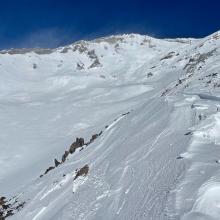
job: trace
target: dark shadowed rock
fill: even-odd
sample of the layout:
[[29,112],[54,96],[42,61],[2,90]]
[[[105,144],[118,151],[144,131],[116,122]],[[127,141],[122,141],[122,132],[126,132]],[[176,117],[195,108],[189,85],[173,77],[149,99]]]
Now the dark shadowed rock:
[[167,89],[163,92],[162,92],[161,96],[164,96],[168,94],[170,90],[171,89]]
[[127,113],[123,113],[122,116],[125,116],[131,113],[129,112],[125,112]]
[[6,202],[6,198],[5,197],[1,197],[0,200],[0,206],[4,205]]
[[69,151],[65,151],[65,152],[62,157],[62,162],[65,162],[67,157],[68,157],[69,153]]
[[[19,211],[24,207],[25,203],[24,201],[19,203],[17,195],[12,198],[7,200],[6,199],[5,197],[0,197],[0,220],[4,220],[8,217],[13,215],[17,212],[15,211]],[[10,203],[8,202],[9,200],[10,202]]]
[[2,204],[2,208],[6,210],[7,209],[9,208],[9,205],[7,204]]
[[76,138],[76,140],[70,147],[69,151],[71,154],[75,152],[76,149],[82,147],[84,144],[84,139],[82,138]]
[[88,51],[87,55],[88,55],[90,59],[96,59],[97,57],[96,53],[95,55],[95,50],[90,50],[92,51]]
[[191,131],[184,134],[184,135],[188,136],[186,135],[192,135],[192,132]]
[[95,134],[91,136],[93,137],[90,139],[90,143],[94,141],[94,140],[98,138],[99,134]]
[[73,48],[73,52],[78,51],[80,52],[78,53],[84,53],[89,50],[88,49],[86,46],[86,42],[80,41],[82,42],[77,42],[74,46]]
[[13,210],[8,210],[6,216],[4,217],[8,217],[14,215]]
[[93,63],[89,66],[89,69],[97,67],[101,67],[102,66],[98,58],[96,58]]
[[153,76],[153,73],[151,72],[150,71],[147,75],[148,78]]
[[84,68],[84,64],[80,62],[81,63],[77,63],[77,69],[79,70],[83,70]]
[[84,145],[84,139],[82,138],[76,138],[76,143],[80,145],[80,147]]
[[56,159],[54,159],[55,167],[59,166],[61,163]]
[[37,64],[35,62],[33,65],[33,69],[36,69],[37,68]]
[[184,70],[188,71],[187,72],[187,73],[191,73],[194,72],[198,65],[202,63],[206,63],[204,62],[210,57],[214,55],[216,51],[216,49],[214,49],[206,53],[201,54],[199,53],[195,54],[194,56],[190,58],[188,63],[185,65]]
[[20,210],[24,207],[25,203],[26,202],[23,202],[19,204],[14,208],[19,211]]
[[74,179],[75,180],[80,176],[86,176],[88,174],[89,170],[89,166],[87,165],[85,165],[85,166],[78,170]]
[[50,171],[54,169],[55,167],[52,166],[50,167],[46,170],[44,174],[46,174]]
[[168,53],[167,55],[160,59],[160,61],[167,59],[169,59],[173,57],[175,53],[176,52],[171,51],[173,52]]

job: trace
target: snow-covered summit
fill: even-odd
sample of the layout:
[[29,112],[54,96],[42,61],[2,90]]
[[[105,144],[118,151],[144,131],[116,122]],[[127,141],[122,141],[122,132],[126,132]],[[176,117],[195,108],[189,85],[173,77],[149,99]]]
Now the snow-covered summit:
[[219,140],[220,60],[220,32],[215,33],[203,39],[157,39],[136,34],[110,36],[90,41],[80,41],[66,46],[53,49],[13,49],[0,52],[0,199],[0,218],[6,215],[8,219],[27,220],[114,219],[136,219],[169,220],[210,219],[215,220],[220,218],[219,201],[220,189]]

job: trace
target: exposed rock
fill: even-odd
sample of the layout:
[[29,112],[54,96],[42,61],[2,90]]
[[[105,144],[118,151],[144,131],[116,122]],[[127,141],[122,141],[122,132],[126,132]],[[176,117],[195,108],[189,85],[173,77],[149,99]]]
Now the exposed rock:
[[98,135],[100,134],[96,134],[92,135],[92,138],[90,139],[90,143],[91,143],[100,136]]
[[12,202],[10,203],[8,202],[5,197],[0,197],[0,220],[6,220],[4,219],[10,216],[14,215],[15,212],[18,211],[24,207],[25,202],[18,203],[18,196],[17,198],[16,196],[9,200],[10,201]]
[[95,55],[95,50],[90,50],[92,51],[88,51],[87,55],[88,55],[90,59],[96,59],[97,57],[96,53]]
[[33,69],[36,69],[37,68],[37,64],[35,62],[33,65]]
[[140,45],[144,45],[148,44],[148,47],[150,48],[154,48],[157,46],[153,44],[152,45],[152,40],[150,39],[144,39],[140,44]]
[[169,89],[167,89],[163,92],[162,92],[161,96],[165,96],[167,94],[169,94],[167,93],[171,90]]
[[4,217],[8,217],[14,215],[13,210],[8,210],[6,216]]
[[76,141],[73,143],[72,144],[69,149],[69,151],[71,154],[75,152],[76,149],[82,147],[84,144],[84,139],[82,138],[76,138]]
[[216,33],[211,37],[216,40],[220,39],[220,34],[218,33]]
[[4,205],[6,201],[5,202],[6,198],[5,197],[1,197],[0,200],[0,206]]
[[25,203],[26,202],[21,202],[23,203],[18,204],[15,209],[19,211],[20,210],[24,207]]
[[131,113],[129,112],[125,112],[127,113],[123,113],[122,116],[125,116]]
[[148,78],[153,76],[153,73],[151,72],[150,71],[147,75]]
[[[93,134],[89,142],[85,143],[84,139],[82,138],[76,138],[75,142],[73,142],[69,148],[69,150],[66,150],[64,154],[62,155],[61,162],[60,162],[56,159],[54,160],[55,166],[52,166],[47,169],[44,174],[40,175],[40,179],[42,177],[52,170],[59,166],[60,164],[65,162],[66,160],[66,159],[70,153],[72,154],[77,150],[75,149],[80,148],[80,151],[84,149],[84,147],[88,146],[90,144],[96,139],[103,134],[103,131],[101,131],[97,134]],[[123,114],[120,116],[124,116],[130,113],[131,112],[127,112]],[[106,129],[110,126],[108,125],[106,125],[105,128]],[[86,169],[86,166],[83,168]],[[113,120],[115,121],[118,119]]]
[[93,63],[89,66],[89,70],[91,68],[97,67],[101,67],[102,66],[98,58],[96,58]]
[[192,132],[190,131],[186,133],[184,135],[188,136],[186,135],[192,135]]
[[212,56],[213,56],[216,51],[216,49],[215,49],[213,50],[212,50],[206,53],[202,54],[199,53],[189,59],[189,62],[185,65],[184,69],[187,70],[187,73],[191,73],[196,70],[196,69],[198,65],[205,62],[205,60]]
[[175,53],[176,52],[171,51],[173,52],[168,53],[167,55],[160,59],[160,61],[167,59],[169,59],[173,57]]
[[77,69],[79,70],[83,70],[84,68],[84,64],[80,62],[78,62],[77,65]]
[[114,47],[116,52],[118,53],[120,50],[120,46],[118,42]]
[[214,85],[214,89],[216,87],[220,87],[220,83],[214,83],[213,87]]
[[84,52],[88,51],[88,49],[85,44],[85,42],[79,42],[75,44],[73,48],[73,52],[78,51],[81,53],[86,53]]
[[50,167],[45,171],[44,175],[45,175],[50,171],[54,169],[55,167],[52,166]]
[[67,157],[68,157],[69,153],[69,151],[65,151],[65,152],[62,157],[62,162],[65,162]]
[[178,79],[178,81],[175,86],[176,86],[176,87],[180,85],[185,81],[187,80],[184,78],[182,79]]
[[55,167],[59,166],[61,163],[56,159],[54,159]]
[[80,176],[86,176],[88,174],[89,170],[89,166],[87,165],[85,165],[85,166],[81,168],[78,170],[74,179],[75,180]]
[[5,209],[5,210],[9,208],[9,204],[8,206],[5,202],[5,204],[2,204],[2,208]]

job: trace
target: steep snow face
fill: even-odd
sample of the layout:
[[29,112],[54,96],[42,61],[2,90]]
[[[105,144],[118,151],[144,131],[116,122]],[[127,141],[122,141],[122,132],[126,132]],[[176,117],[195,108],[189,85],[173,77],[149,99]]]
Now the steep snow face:
[[25,49],[4,51],[0,52],[0,184],[0,216],[6,216],[10,219],[38,220],[79,219],[146,219],[150,220],[199,219],[220,219],[220,181],[219,134],[220,118],[219,114],[220,86],[220,32],[215,33],[203,39],[167,39],[161,40],[135,34],[114,36],[103,38],[88,42],[82,41],[64,47],[51,50],[41,49]]

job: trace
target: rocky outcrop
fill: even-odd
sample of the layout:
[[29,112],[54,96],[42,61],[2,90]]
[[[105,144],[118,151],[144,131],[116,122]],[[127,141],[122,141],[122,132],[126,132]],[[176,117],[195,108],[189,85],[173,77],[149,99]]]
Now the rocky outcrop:
[[169,59],[173,57],[175,53],[176,52],[171,51],[173,52],[168,53],[167,55],[160,59],[160,61],[167,59]]
[[[66,161],[69,155],[69,154],[73,154],[77,149],[80,149],[80,151],[84,148],[82,147],[86,147],[92,143],[99,137],[103,134],[104,131],[100,131],[99,133],[93,134],[89,141],[87,142],[85,142],[84,138],[79,138],[77,137],[75,141],[70,145],[69,149],[65,151],[61,158],[61,162],[56,159],[54,159],[54,162],[55,166],[51,166],[45,170],[44,174],[40,175],[40,177],[42,177],[52,170],[59,166]],[[123,113],[120,117],[123,117],[129,114],[131,112],[125,112],[127,113]],[[109,126],[110,125],[106,125],[104,130],[106,130]],[[118,118],[114,120],[115,121],[117,121]],[[84,169],[86,169],[85,167]]]
[[147,78],[149,78],[153,76],[153,74],[154,73],[150,72],[148,73],[147,74]]
[[77,70],[83,70],[84,68],[84,64],[80,62],[78,62],[77,65]]
[[89,171],[89,167],[90,166],[86,165],[85,166],[81,168],[78,170],[77,169],[76,176],[74,178],[75,181],[78,177],[83,176],[87,176]]
[[86,47],[86,42],[82,41],[80,42],[75,43],[75,45],[73,47],[73,52],[77,51],[82,54],[83,53],[84,53],[88,51],[87,45]]
[[93,50],[95,49],[88,51],[87,55],[88,55],[90,59],[96,59],[97,57],[96,53],[95,55],[95,50]]
[[25,203],[26,202],[20,202],[19,204],[18,199],[18,197],[14,196],[16,197],[11,198],[13,199],[7,200],[6,197],[0,197],[0,220],[4,220],[8,217],[14,215],[16,211],[18,211],[24,207]]
[[96,58],[93,63],[89,66],[89,69],[97,67],[101,67],[102,66],[98,58]]
[[[190,58],[188,63],[185,65],[184,70],[188,71],[187,72],[187,73],[191,73],[195,71],[198,66],[202,63],[205,63],[205,59],[206,61],[209,57],[213,56],[216,51],[216,49],[215,49],[213,50],[212,50],[206,53],[201,54],[199,53]],[[201,68],[201,67],[202,66],[198,67]]]
[[67,157],[68,157],[69,153],[69,151],[65,151],[65,153],[63,155],[61,161],[62,159],[62,163],[64,163],[65,162]]
[[82,147],[84,144],[84,139],[82,138],[76,138],[76,141],[73,143],[71,145],[69,149],[69,151],[71,154],[75,152],[76,149]]
[[61,163],[62,162],[60,162],[56,159],[54,159],[55,167],[59,166]]
[[37,64],[35,62],[33,65],[33,69],[37,69]]
[[54,169],[56,167],[50,166],[52,167],[47,168],[44,174],[45,175],[50,171]]

